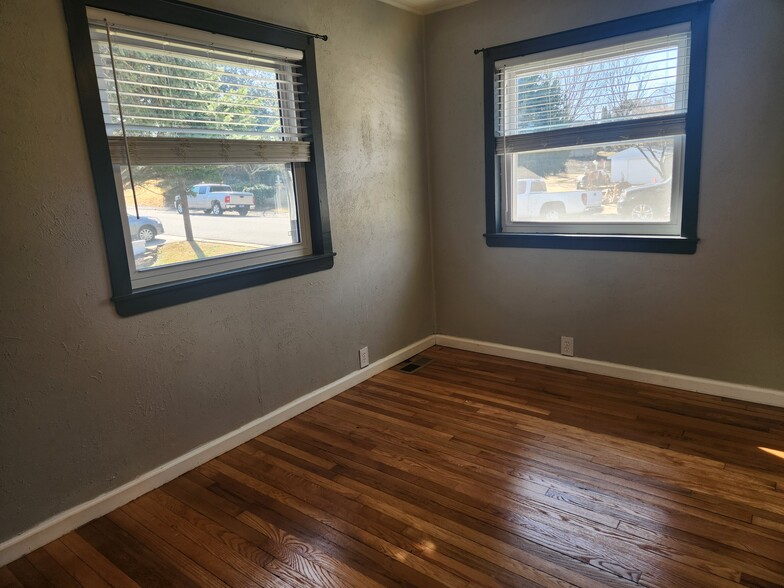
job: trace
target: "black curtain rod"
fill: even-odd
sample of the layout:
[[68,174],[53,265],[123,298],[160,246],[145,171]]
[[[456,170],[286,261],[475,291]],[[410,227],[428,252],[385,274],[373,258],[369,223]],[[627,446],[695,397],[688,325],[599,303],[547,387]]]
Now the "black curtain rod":
[[309,32],[297,29],[271,23],[265,23],[264,24],[270,27],[287,32],[290,32],[304,35],[313,38],[322,39],[320,40],[327,41],[329,36]]

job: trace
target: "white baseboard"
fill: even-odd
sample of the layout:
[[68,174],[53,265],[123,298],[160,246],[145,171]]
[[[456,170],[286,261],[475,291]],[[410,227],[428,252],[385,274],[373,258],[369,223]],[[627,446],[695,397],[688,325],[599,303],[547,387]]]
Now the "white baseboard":
[[431,335],[372,363],[368,367],[353,372],[321,388],[307,394],[237,429],[206,443],[171,461],[89,501],[71,508],[0,544],[0,567],[5,565],[85,524],[110,512],[214,458],[232,449],[295,416],[430,347],[435,344],[435,336]]
[[436,344],[454,348],[508,358],[515,359],[607,376],[622,378],[638,382],[657,385],[784,408],[784,391],[702,378],[576,357],[569,357],[558,354],[444,335],[436,335]]

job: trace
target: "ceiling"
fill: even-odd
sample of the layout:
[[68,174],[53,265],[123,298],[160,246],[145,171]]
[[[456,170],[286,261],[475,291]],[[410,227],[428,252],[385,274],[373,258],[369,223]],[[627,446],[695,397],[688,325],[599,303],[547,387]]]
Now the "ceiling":
[[428,14],[448,9],[467,4],[477,1],[478,0],[379,0],[399,8],[419,14]]

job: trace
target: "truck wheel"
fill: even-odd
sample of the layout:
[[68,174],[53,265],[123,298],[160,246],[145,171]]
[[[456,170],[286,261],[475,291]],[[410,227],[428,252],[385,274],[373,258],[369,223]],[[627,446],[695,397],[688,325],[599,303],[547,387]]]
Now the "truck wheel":
[[242,206],[237,209],[240,216],[246,216],[249,212],[249,206]]
[[181,202],[179,200],[176,204],[176,210],[179,214],[183,214],[183,207]]
[[562,204],[558,203],[547,203],[542,209],[541,214],[545,220],[550,221],[556,221],[561,219],[565,215],[565,210]]
[[216,201],[212,203],[211,213],[214,215],[218,216],[222,215],[223,211],[220,204]]

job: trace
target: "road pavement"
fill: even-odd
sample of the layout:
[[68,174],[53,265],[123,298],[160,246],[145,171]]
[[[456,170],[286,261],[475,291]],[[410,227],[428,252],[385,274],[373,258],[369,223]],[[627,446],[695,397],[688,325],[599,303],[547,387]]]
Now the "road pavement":
[[[292,243],[289,215],[269,217],[262,216],[261,212],[253,210],[244,218],[235,212],[224,212],[222,216],[207,215],[200,211],[195,211],[190,214],[194,239],[199,240],[208,240],[264,246],[278,246]],[[164,226],[165,232],[156,238],[156,242],[177,241],[185,238],[183,216],[172,209],[164,209],[139,207],[140,215],[158,218]]]

